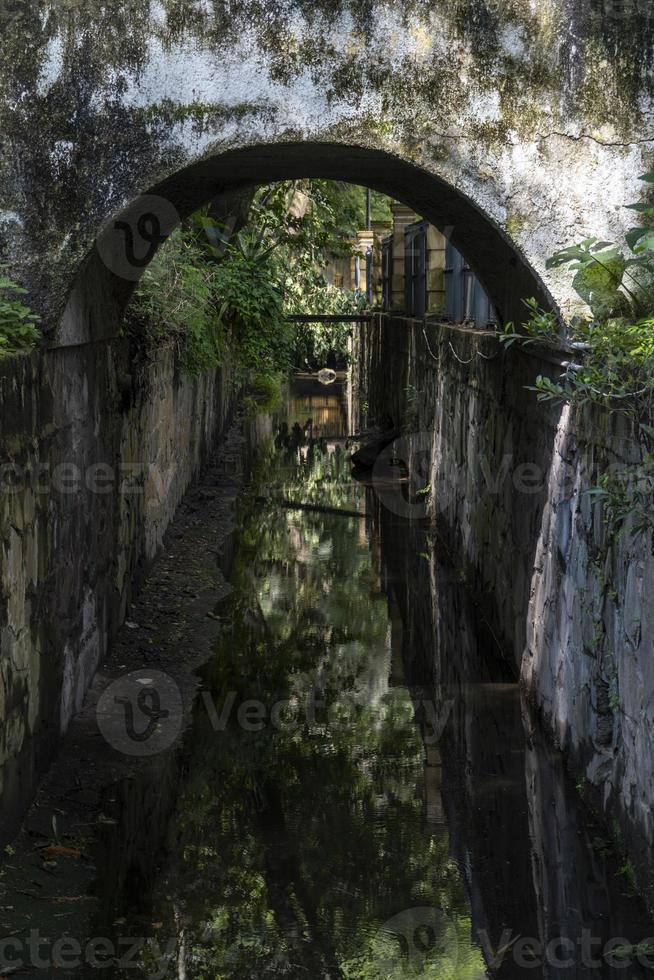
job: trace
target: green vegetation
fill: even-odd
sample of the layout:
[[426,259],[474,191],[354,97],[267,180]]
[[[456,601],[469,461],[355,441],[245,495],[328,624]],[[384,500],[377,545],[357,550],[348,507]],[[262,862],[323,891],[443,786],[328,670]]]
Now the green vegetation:
[[[562,340],[559,321],[554,313],[540,309],[534,299],[525,301],[530,315],[520,332],[511,324],[506,325],[500,339],[508,346],[513,343],[567,346],[580,363],[570,362],[559,379],[539,376],[535,388],[539,400],[567,402],[578,405],[597,404],[626,418],[633,428],[640,448],[640,459],[637,465],[622,466],[618,473],[603,473],[590,493],[603,501],[606,522],[614,532],[627,525],[637,534],[654,528],[654,204],[642,203],[628,206],[640,215],[644,223],[630,230],[621,244],[588,238],[557,253],[548,260],[548,268],[567,267],[574,272],[573,286],[580,297],[590,308],[591,316],[575,316],[568,325],[568,342]],[[640,178],[648,184],[654,183],[654,171]]]
[[627,857],[618,869],[617,874],[624,877],[626,881],[629,890],[629,894],[636,895],[638,894],[638,889],[635,869],[632,861]]
[[18,299],[27,292],[6,276],[0,275],[0,359],[19,354],[25,353],[34,348],[40,338],[40,333],[37,326],[41,319]]
[[193,374],[221,363],[226,351],[227,338],[223,320],[223,312],[218,302],[215,280],[216,264],[208,261],[206,251],[186,228],[177,230],[159,251],[145,272],[137,290],[128,325],[129,329],[144,337],[149,348],[156,349],[162,345],[174,347],[186,369]]
[[[365,188],[324,180],[308,180],[295,182],[284,182],[261,188],[255,197],[251,211],[250,221],[275,248],[280,266],[280,289],[284,295],[284,314],[354,314],[364,307],[363,297],[329,284],[324,276],[324,269],[332,258],[348,258],[355,252],[350,240],[365,223]],[[350,327],[345,321],[328,324],[299,325],[293,328],[292,351],[293,366],[302,369],[315,369],[325,366],[335,367],[346,362]],[[377,211],[384,213],[379,203]],[[373,201],[382,197],[373,195]]]
[[560,325],[555,315],[538,307],[537,301],[532,297],[523,301],[529,313],[527,320],[521,326],[518,331],[512,322],[508,322],[499,337],[503,344],[508,348],[517,342],[522,346],[547,343],[554,345],[562,342]]
[[[362,309],[362,297],[330,285],[322,273],[330,258],[351,256],[353,248],[349,240],[365,220],[365,193],[363,188],[322,180],[280,182],[260,188],[253,197],[247,226],[230,236],[204,209],[171,236],[144,274],[136,293],[128,328],[154,349],[164,344],[174,346],[185,369],[194,374],[223,363],[227,355],[238,385],[256,375],[268,394],[271,379],[278,379],[294,368],[334,366],[345,361],[350,328],[346,323],[294,327],[285,320],[289,313],[351,314]],[[385,216],[388,204],[381,195],[373,195],[373,215]]]

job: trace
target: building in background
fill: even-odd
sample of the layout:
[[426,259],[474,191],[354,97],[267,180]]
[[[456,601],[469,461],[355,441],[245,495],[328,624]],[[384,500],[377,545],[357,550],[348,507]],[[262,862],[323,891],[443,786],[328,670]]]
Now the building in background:
[[372,229],[358,231],[356,237],[351,240],[353,250],[352,254],[341,256],[332,256],[324,274],[327,281],[335,286],[346,290],[357,291],[364,295],[369,305],[381,306],[381,273],[375,278],[375,271],[381,269],[381,245],[383,237],[391,231],[391,224],[384,222],[372,222]]
[[333,257],[325,272],[327,281],[340,288],[356,291],[364,295],[369,306],[412,316],[434,316],[451,323],[466,323],[482,328],[496,325],[497,318],[485,290],[461,254],[434,225],[422,219],[408,207],[396,201],[391,204],[392,222],[372,221],[370,229],[359,231],[351,241],[354,250],[351,255]]
[[487,294],[463,257],[437,228],[400,203],[394,202],[392,206],[393,228],[382,238],[378,266],[380,306],[385,310],[416,316],[431,315],[455,323],[471,323],[478,327],[494,326],[497,319]]

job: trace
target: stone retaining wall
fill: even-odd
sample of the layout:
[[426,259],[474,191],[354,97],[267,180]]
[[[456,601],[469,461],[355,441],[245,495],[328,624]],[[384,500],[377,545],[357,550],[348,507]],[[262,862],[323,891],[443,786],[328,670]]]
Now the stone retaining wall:
[[354,383],[365,412],[363,423],[378,421],[387,413],[405,432],[396,454],[417,466],[421,453],[429,459],[414,484],[432,487],[422,506],[468,586],[478,607],[554,739],[564,751],[580,782],[617,822],[653,906],[654,828],[654,607],[650,600],[654,578],[652,535],[633,536],[628,527],[619,535],[609,533],[601,507],[587,492],[609,466],[634,462],[638,450],[626,426],[618,419],[594,408],[581,411],[540,402],[528,388],[540,373],[555,377],[561,370],[543,354],[501,350],[493,334],[434,323],[383,317],[361,333],[357,345],[362,361]]
[[119,342],[65,348],[0,364],[0,797],[2,804],[0,839],[10,838],[40,775],[48,765],[74,713],[78,710],[98,664],[118,626],[124,620],[134,585],[161,545],[165,531],[184,492],[217,439],[229,414],[230,390],[223,371],[192,379],[179,372],[172,352],[162,352],[150,363],[134,363],[126,344]]

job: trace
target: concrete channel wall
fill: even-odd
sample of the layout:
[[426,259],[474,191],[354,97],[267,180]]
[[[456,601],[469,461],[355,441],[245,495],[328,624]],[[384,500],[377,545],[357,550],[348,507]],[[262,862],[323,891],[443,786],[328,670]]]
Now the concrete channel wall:
[[157,551],[183,493],[218,440],[230,411],[230,387],[223,371],[192,378],[179,372],[172,351],[160,352],[152,362],[134,363],[126,344],[116,341],[54,350],[0,364],[0,765],[1,839],[12,834],[42,772],[50,762],[117,629],[124,620],[133,589]]
[[435,547],[445,548],[466,581],[477,606],[521,680],[527,696],[539,710],[546,730],[563,751],[578,781],[617,823],[652,903],[654,771],[654,608],[651,602],[654,568],[651,534],[634,535],[628,523],[620,534],[610,534],[601,505],[588,492],[609,467],[630,465],[638,459],[638,448],[622,420],[595,408],[580,410],[539,402],[529,389],[539,374],[555,377],[562,371],[543,354],[501,350],[493,333],[398,317],[381,317],[360,334],[356,345],[362,362],[353,381],[366,424],[389,415],[405,434],[395,444],[397,456],[422,468],[417,484],[431,488],[411,506],[435,527]]

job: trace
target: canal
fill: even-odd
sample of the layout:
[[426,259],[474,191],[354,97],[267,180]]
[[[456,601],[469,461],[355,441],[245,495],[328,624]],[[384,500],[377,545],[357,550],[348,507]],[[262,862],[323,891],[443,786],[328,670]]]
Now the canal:
[[[411,520],[369,481],[353,479],[342,388],[304,381],[297,384],[275,424],[274,437],[258,450],[248,491],[240,500],[230,593],[216,610],[222,631],[213,656],[204,668],[194,719],[186,738],[183,784],[168,835],[165,860],[114,909],[114,928],[137,935],[155,933],[162,941],[141,951],[139,973],[211,980],[274,977],[386,980],[406,977],[472,979],[484,977],[642,977],[653,973],[654,933],[615,839],[592,816],[582,784],[572,785],[556,752],[545,742],[519,691],[508,651],[500,649],[450,555],[423,517]],[[399,472],[395,492],[406,493]]]

